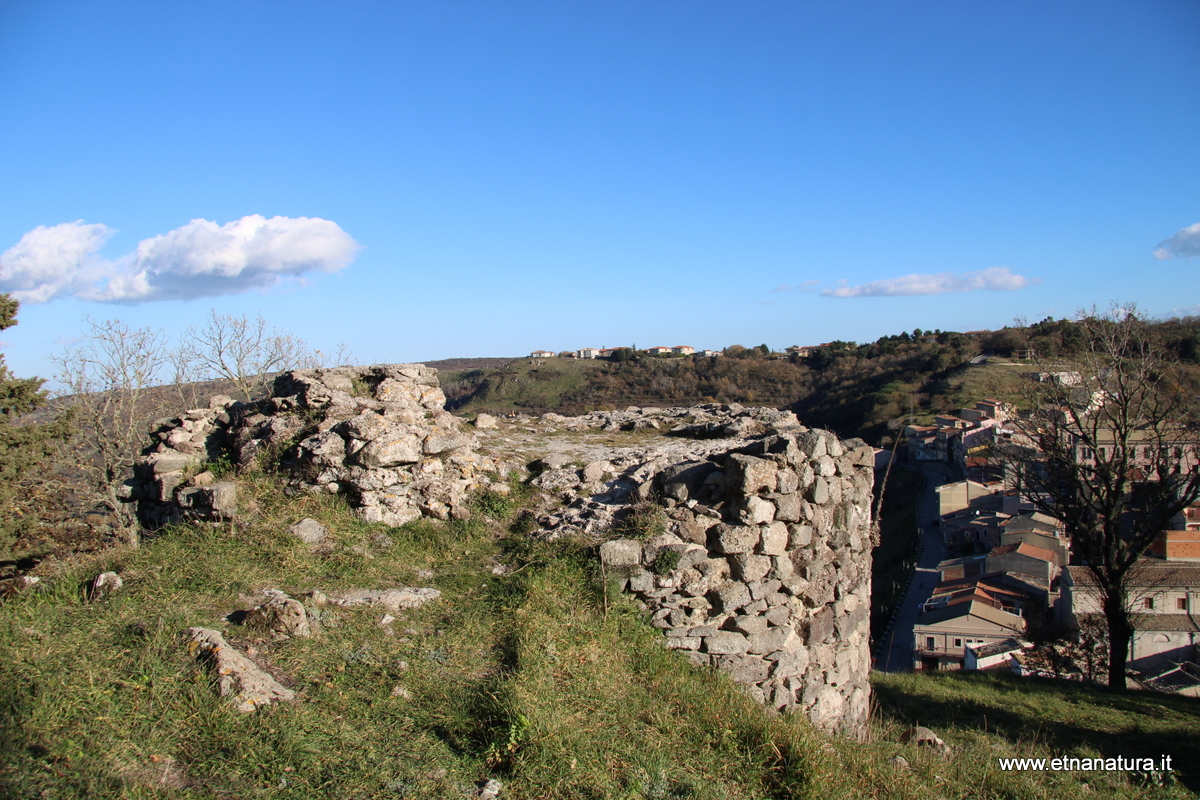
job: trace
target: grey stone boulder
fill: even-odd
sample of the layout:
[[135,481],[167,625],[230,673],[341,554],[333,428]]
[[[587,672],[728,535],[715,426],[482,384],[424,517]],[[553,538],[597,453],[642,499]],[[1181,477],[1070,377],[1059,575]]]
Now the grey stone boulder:
[[735,454],[730,456],[726,468],[726,483],[746,495],[752,495],[763,491],[772,492],[776,491],[778,466],[774,462],[747,455]]
[[288,528],[288,533],[295,536],[307,545],[320,545],[328,540],[328,530],[318,522],[310,518],[306,518],[294,524]]
[[346,606],[381,606],[392,611],[415,608],[441,598],[441,591],[431,588],[400,587],[387,589],[353,589],[334,594],[327,595],[327,600],[331,605]]
[[264,706],[279,701],[291,701],[295,699],[295,693],[283,685],[244,654],[230,645],[218,631],[194,626],[185,631],[189,651],[197,660],[209,665],[216,678],[218,691],[221,697],[230,697],[238,711],[251,713]]
[[610,567],[635,567],[641,565],[642,553],[642,544],[636,540],[623,539],[604,542],[600,546],[600,555],[601,563]]
[[920,747],[928,747],[944,758],[948,758],[952,752],[951,747],[934,732],[929,728],[921,726],[912,726],[901,735],[901,741],[906,744],[914,744]]
[[187,488],[180,491],[177,496],[177,502],[181,508],[193,510],[212,520],[230,520],[237,516],[237,486],[234,482],[223,481],[204,486]]
[[106,571],[101,573],[87,583],[85,589],[86,599],[90,602],[97,602],[120,590],[124,586],[124,581],[116,572]]
[[306,638],[312,636],[312,628],[306,610],[302,604],[279,590],[268,589],[263,592],[267,597],[266,601],[247,612],[242,623],[251,629],[285,636]]

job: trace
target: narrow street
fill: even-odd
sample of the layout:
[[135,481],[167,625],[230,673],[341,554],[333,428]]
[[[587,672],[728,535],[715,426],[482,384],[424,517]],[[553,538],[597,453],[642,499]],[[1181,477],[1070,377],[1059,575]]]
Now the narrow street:
[[913,649],[912,632],[919,613],[919,609],[929,598],[938,581],[939,575],[937,565],[946,558],[944,545],[935,524],[938,518],[937,487],[951,480],[941,470],[926,466],[918,466],[919,470],[924,478],[925,484],[917,508],[917,520],[924,546],[913,578],[887,642],[883,653],[876,666],[882,671],[891,672],[909,671],[913,669]]

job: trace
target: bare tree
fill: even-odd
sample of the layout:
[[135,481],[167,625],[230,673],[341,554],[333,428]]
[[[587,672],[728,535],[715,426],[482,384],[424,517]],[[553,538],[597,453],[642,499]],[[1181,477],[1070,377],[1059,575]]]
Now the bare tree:
[[1105,313],[1089,312],[1076,323],[1078,336],[1072,352],[1051,358],[1035,354],[1025,390],[1034,412],[1021,428],[1037,453],[1023,457],[1014,470],[1018,487],[1038,510],[1063,521],[1071,538],[1073,553],[1084,561],[1095,579],[1108,632],[1108,674],[1110,687],[1125,687],[1125,666],[1134,630],[1130,614],[1130,585],[1139,559],[1175,516],[1200,497],[1200,481],[1196,390],[1177,361],[1168,355],[1156,338],[1154,326],[1140,319],[1135,308],[1114,306]]
[[330,354],[318,349],[313,351],[315,359],[321,367],[327,367],[350,366],[354,364],[356,356],[349,344],[345,342],[339,342]]
[[127,504],[121,501],[121,488],[134,461],[147,441],[151,421],[161,413],[164,399],[162,391],[154,392],[168,359],[168,345],[163,331],[149,328],[130,329],[118,319],[99,322],[84,317],[90,331],[79,345],[52,358],[57,367],[56,380],[66,388],[61,402],[71,408],[77,432],[61,455],[67,465],[83,472],[93,500],[108,511],[128,534],[132,542],[136,542],[135,520]]
[[298,337],[270,327],[260,315],[253,320],[245,316],[219,314],[213,309],[202,327],[191,327],[185,332],[181,346],[184,360],[197,365],[210,377],[230,380],[245,401],[264,391],[272,373],[297,368],[313,368],[321,365],[318,356]]

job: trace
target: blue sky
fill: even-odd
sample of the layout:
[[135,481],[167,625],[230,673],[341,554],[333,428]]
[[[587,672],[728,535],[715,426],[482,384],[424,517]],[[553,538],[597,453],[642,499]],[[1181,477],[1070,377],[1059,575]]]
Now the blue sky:
[[47,357],[82,332],[82,315],[179,332],[216,311],[262,316],[324,350],[347,341],[361,362],[511,355],[593,346],[808,344],[835,339],[866,341],[914,327],[971,330],[1128,300],[1159,316],[1200,312],[1200,5],[1191,0],[1136,2],[549,2],[165,3],[4,0],[0,15],[0,286],[23,299],[19,325],[2,334],[9,366],[19,375],[53,373]]

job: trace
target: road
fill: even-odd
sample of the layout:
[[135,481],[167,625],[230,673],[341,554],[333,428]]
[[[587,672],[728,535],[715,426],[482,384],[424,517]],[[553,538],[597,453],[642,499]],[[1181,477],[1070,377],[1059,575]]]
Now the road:
[[889,641],[877,667],[886,672],[912,671],[913,667],[912,631],[918,616],[918,610],[930,597],[939,579],[938,564],[947,557],[945,548],[935,524],[938,518],[938,506],[936,488],[949,480],[943,472],[927,466],[917,467],[925,479],[921,497],[917,506],[917,522],[922,532],[924,546],[913,578],[889,637]]

